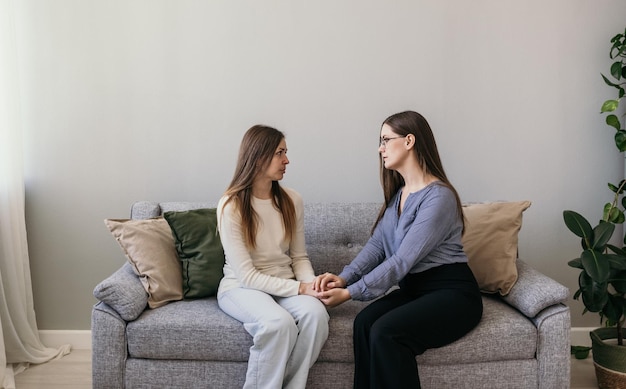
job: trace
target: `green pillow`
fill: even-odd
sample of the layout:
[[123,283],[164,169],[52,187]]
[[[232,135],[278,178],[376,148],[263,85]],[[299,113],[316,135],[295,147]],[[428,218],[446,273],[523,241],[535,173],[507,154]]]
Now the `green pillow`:
[[178,257],[182,263],[183,295],[185,299],[193,299],[216,295],[219,283],[223,275],[223,267],[225,260],[224,254],[217,228],[217,217],[215,207],[194,210],[165,212],[163,216],[167,220],[172,232]]

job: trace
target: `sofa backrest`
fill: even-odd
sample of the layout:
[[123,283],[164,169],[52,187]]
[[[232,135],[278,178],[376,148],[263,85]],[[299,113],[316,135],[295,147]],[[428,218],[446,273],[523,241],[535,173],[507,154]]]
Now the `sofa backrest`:
[[[331,272],[337,274],[357,255],[370,236],[370,232],[382,203],[305,203],[305,235],[308,253],[316,273]],[[155,202],[141,201],[133,204],[131,208],[131,219],[145,219],[159,216],[168,211],[180,211],[203,208],[214,208],[216,203],[209,202]]]

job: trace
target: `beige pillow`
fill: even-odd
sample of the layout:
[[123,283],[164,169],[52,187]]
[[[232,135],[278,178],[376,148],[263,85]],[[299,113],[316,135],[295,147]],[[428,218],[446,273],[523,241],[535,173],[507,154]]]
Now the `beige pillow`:
[[167,222],[163,217],[142,220],[124,219],[106,219],[105,223],[123,250],[128,260],[133,267],[135,272],[140,278],[143,285],[149,296],[148,302],[149,308],[156,308],[164,305],[171,301],[181,300],[183,296],[182,287],[182,274],[181,265],[178,259],[171,230]]
[[522,225],[522,214],[532,203],[528,201],[520,201],[518,202],[499,202],[468,204],[463,205],[464,214],[466,219],[465,230],[462,240],[469,261],[469,265],[477,280],[481,291],[489,293],[499,293],[504,296],[508,294],[517,280],[517,273],[516,262],[518,251],[518,233]]

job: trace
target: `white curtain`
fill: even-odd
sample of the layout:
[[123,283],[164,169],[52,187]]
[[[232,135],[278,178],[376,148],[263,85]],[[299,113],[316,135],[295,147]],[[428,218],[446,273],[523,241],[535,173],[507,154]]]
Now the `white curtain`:
[[0,382],[3,388],[15,388],[14,374],[24,370],[31,362],[37,365],[70,353],[70,345],[65,345],[57,349],[45,347],[39,338],[33,301],[25,221],[25,192],[23,168],[22,133],[20,122],[20,101],[18,57],[16,38],[16,11],[12,0],[0,0],[0,324]]

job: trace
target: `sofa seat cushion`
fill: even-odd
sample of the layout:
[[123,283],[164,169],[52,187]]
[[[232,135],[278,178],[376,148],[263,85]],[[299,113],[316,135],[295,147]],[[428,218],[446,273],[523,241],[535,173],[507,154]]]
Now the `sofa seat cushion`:
[[440,365],[445,364],[458,364],[494,361],[535,359],[538,339],[536,327],[529,319],[522,315],[518,311],[502,301],[500,297],[483,295],[483,316],[478,326],[456,342],[440,348],[427,350],[424,354],[417,357],[418,364]]
[[252,343],[252,339],[239,322],[224,313],[219,307],[215,297],[207,297],[202,299],[178,301],[156,309],[148,309],[138,318],[134,321],[127,323],[127,339],[129,356],[133,358],[158,359],[175,359],[229,361],[246,361]]
[[[194,360],[206,360],[230,362],[247,362],[252,339],[240,323],[220,310],[215,297],[201,299],[177,301],[156,309],[147,309],[137,320],[127,323],[128,350],[130,358]],[[533,359],[536,351],[537,337],[536,329],[531,322],[497,297],[484,296],[484,315],[479,326],[457,342],[438,349],[432,349],[417,358],[419,364],[450,364],[508,360]],[[352,335],[353,318],[367,303],[351,301],[330,310],[329,337],[317,361],[322,362],[353,362]]]

